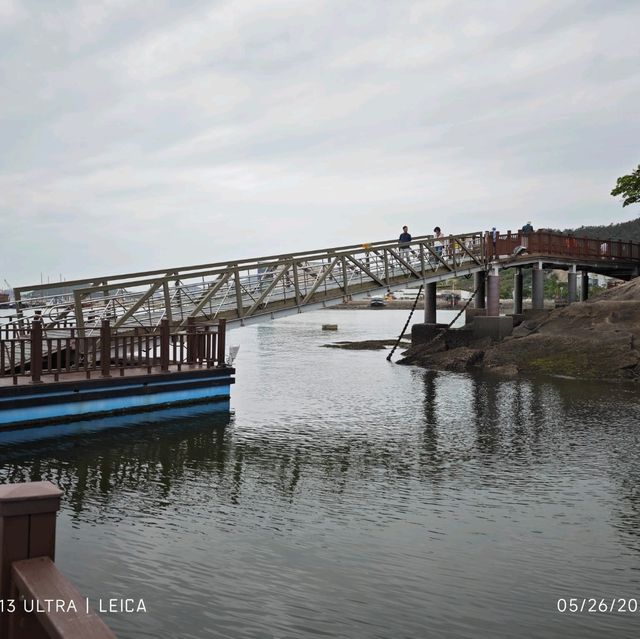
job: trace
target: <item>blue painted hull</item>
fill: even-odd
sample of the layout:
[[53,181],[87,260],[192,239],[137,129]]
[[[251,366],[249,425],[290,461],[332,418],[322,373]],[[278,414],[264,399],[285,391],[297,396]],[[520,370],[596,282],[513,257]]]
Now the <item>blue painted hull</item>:
[[[156,428],[160,425],[166,425],[170,428],[183,421],[197,419],[200,424],[209,424],[213,427],[227,425],[231,418],[230,401],[219,400],[214,402],[185,405],[173,405],[132,413],[128,411],[124,414],[116,415],[98,415],[91,418],[65,423],[56,423],[49,425],[0,429],[0,446],[20,450],[15,447],[24,444],[31,444],[52,439],[59,443],[63,437],[80,437],[118,429],[124,430],[133,428],[138,429],[147,427]],[[8,450],[4,448],[2,452],[5,456]]]
[[182,372],[69,382],[56,382],[45,384],[17,386],[0,389],[0,430],[74,421],[100,416],[154,410],[161,407],[202,403],[215,403],[223,410],[229,410],[230,385],[234,383],[233,375],[236,371],[230,367]]

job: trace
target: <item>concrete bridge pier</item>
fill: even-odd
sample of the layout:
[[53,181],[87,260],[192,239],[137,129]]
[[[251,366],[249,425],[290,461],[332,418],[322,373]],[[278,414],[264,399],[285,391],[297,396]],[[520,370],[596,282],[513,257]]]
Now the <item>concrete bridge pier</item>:
[[499,272],[496,267],[493,272],[487,277],[487,316],[495,317],[499,317]]
[[544,307],[544,271],[542,267],[542,262],[539,262],[532,270],[532,308],[535,310],[542,310]]
[[425,284],[425,318],[424,320],[426,324],[436,324],[436,282],[434,282]]
[[569,304],[573,303],[577,301],[577,273],[575,265],[572,265],[568,273],[568,302]]
[[523,310],[523,275],[521,267],[517,267],[514,276],[514,305],[513,314],[516,315],[522,314]]
[[475,273],[474,274],[474,290],[478,289],[478,290],[474,298],[474,308],[479,309],[484,309],[486,306],[486,302],[485,271],[480,271]]
[[436,322],[436,282],[424,283],[425,298],[424,299],[424,323],[418,323],[412,325],[411,334],[412,345],[429,343],[437,336],[440,330]]
[[588,299],[588,295],[589,291],[588,290],[589,282],[588,271],[582,271],[581,274],[580,301],[585,301]]
[[499,340],[511,334],[513,329],[513,320],[512,316],[500,316],[500,298],[499,294],[500,290],[499,284],[500,282],[499,269],[496,265],[486,279],[486,289],[487,293],[486,304],[486,316],[475,315],[473,319],[473,333],[475,338],[482,338],[489,337],[494,340]]

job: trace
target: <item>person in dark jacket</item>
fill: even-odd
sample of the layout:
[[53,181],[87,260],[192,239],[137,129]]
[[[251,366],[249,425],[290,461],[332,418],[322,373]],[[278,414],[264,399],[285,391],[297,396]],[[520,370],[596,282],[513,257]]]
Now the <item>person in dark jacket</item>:
[[403,232],[399,235],[399,248],[407,248],[412,238],[411,234],[408,231],[407,225],[402,227]]
[[402,226],[402,232],[399,237],[398,244],[401,254],[405,257],[409,256],[410,247],[410,243],[412,239],[411,235],[408,231],[408,226]]
[[529,238],[528,237],[530,233],[533,233],[534,229],[529,220],[521,229],[522,241],[521,245],[525,248],[528,248],[528,242]]

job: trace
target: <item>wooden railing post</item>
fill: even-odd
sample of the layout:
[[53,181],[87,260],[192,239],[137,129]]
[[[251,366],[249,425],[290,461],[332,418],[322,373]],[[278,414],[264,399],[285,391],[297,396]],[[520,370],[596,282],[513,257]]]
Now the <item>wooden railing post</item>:
[[202,332],[196,333],[197,340],[196,363],[201,364],[205,358],[205,350],[206,332],[209,328],[205,326]]
[[201,365],[205,364],[207,367],[211,365],[207,362],[210,358],[210,344],[211,342],[210,337],[212,333],[210,333],[210,328],[209,324],[204,326],[204,331],[202,335],[202,339],[201,354],[200,363]]
[[[12,598],[11,585],[11,566],[14,561],[35,557],[46,556],[54,560],[55,546],[56,514],[59,509],[62,491],[51,483],[44,481],[18,484],[6,484],[0,486],[0,600],[5,602]],[[0,611],[0,639],[7,639],[11,614],[4,606]]]
[[166,372],[169,370],[170,353],[170,331],[169,320],[165,318],[160,321],[160,359],[161,371]]
[[217,366],[225,366],[226,333],[226,319],[220,318],[218,321],[217,351]]
[[30,357],[31,379],[32,383],[41,383],[42,365],[42,357],[43,353],[42,344],[42,322],[40,316],[35,316],[31,324],[31,340]]
[[109,320],[104,319],[101,324],[100,335],[100,356],[102,377],[111,377],[110,371],[111,359],[111,329]]
[[187,364],[193,364],[196,359],[196,347],[197,349],[196,340],[196,330],[195,317],[189,316],[187,319]]

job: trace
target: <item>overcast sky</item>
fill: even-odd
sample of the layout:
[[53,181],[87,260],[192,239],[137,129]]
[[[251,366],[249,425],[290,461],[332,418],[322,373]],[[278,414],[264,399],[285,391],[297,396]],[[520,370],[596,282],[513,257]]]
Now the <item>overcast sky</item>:
[[0,213],[2,220],[0,289],[5,277],[15,286],[51,280],[220,261],[395,238],[406,223],[414,235],[430,233],[437,223],[447,233],[491,228],[516,229],[529,219],[535,227],[566,227],[624,221],[640,214],[609,195],[617,176],[631,172],[640,162],[640,1],[631,1],[307,0],[168,1],[0,0]]

